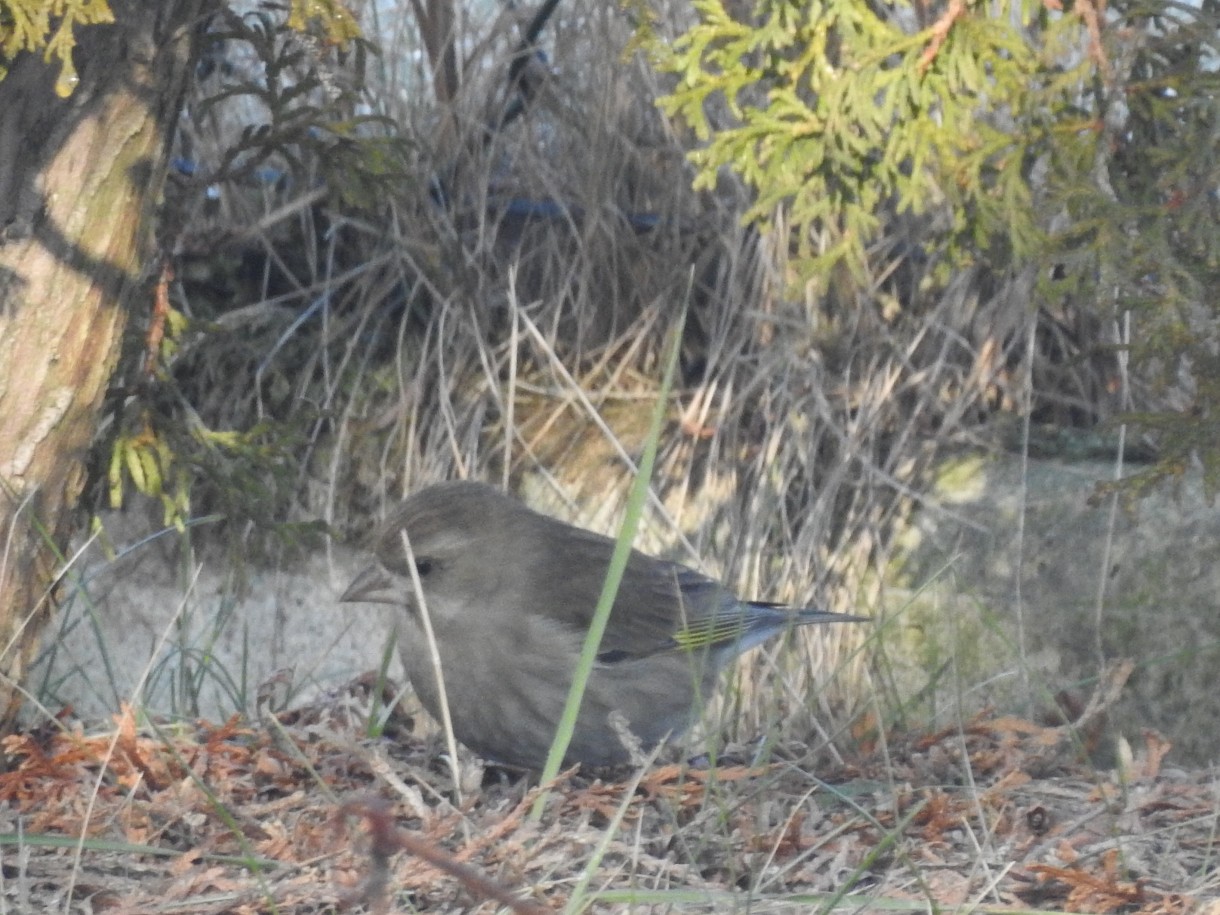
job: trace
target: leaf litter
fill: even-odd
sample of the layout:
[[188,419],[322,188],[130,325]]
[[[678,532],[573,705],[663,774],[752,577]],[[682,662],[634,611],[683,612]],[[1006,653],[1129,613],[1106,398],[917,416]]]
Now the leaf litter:
[[926,911],[930,906],[982,911],[1044,910],[1159,915],[1220,911],[1220,784],[1214,771],[1186,771],[1167,764],[1168,743],[1151,731],[1109,770],[1089,763],[1078,729],[986,713],[931,735],[891,733],[859,742],[856,757],[831,766],[798,744],[781,743],[766,766],[738,765],[731,747],[717,767],[659,762],[642,774],[565,772],[553,785],[540,822],[528,815],[540,788],[524,775],[463,758],[461,793],[435,739],[416,737],[394,711],[381,738],[366,737],[368,715],[337,694],[272,719],[156,724],[125,707],[108,729],[92,732],[75,723],[10,735],[3,744],[11,768],[0,776],[3,817],[3,895],[11,910],[208,913],[368,911],[539,912],[590,908],[629,911]]

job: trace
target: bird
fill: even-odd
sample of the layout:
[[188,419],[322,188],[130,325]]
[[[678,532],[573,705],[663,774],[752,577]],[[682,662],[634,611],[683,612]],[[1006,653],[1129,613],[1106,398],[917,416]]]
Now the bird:
[[[526,770],[541,770],[556,732],[616,541],[540,513],[492,486],[471,481],[451,481],[423,487],[400,502],[373,536],[374,561],[359,573],[339,600],[394,605],[398,649],[408,678],[427,712],[442,722],[441,697],[422,615],[426,611],[434,635],[454,736],[483,759]],[[798,625],[866,621],[861,616],[738,599],[719,582],[688,567],[632,550],[613,604],[564,761],[596,769],[630,764],[635,754],[679,737],[693,722],[715,688],[719,672],[740,653]],[[420,587],[417,595],[406,556],[413,556]]]

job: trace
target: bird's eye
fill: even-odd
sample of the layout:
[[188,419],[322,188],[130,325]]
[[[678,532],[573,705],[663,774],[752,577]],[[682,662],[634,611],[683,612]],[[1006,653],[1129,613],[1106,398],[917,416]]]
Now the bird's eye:
[[425,577],[433,570],[433,561],[429,559],[416,559],[416,571],[421,578]]

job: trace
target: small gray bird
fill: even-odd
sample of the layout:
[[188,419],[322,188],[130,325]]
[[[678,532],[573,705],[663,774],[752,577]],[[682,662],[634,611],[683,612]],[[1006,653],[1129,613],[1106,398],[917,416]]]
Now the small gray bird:
[[[524,768],[541,770],[562,713],[582,644],[591,622],[614,547],[613,540],[539,514],[492,487],[471,482],[449,482],[422,489],[405,500],[378,531],[373,547],[378,560],[360,573],[339,599],[398,605],[398,646],[406,672],[425,707],[440,721],[440,700],[418,601],[407,564],[402,532],[408,537],[438,649],[455,737],[481,756]],[[685,731],[714,688],[718,672],[738,654],[797,624],[862,621],[862,617],[739,600],[719,583],[687,567],[632,551],[588,683],[566,761],[598,767],[630,762],[630,753],[609,717],[624,721],[646,749]]]

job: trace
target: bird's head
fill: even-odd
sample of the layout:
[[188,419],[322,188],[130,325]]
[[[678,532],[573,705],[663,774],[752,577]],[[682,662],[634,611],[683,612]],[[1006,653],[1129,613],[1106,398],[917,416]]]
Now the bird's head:
[[[405,605],[412,612],[417,606],[415,577],[431,610],[435,602],[443,613],[446,606],[454,608],[488,606],[503,587],[504,571],[518,562],[523,539],[513,534],[524,511],[519,503],[487,485],[456,481],[427,488],[408,497],[378,529],[371,544],[376,560],[359,573],[339,600]],[[416,576],[411,575],[412,560]]]

